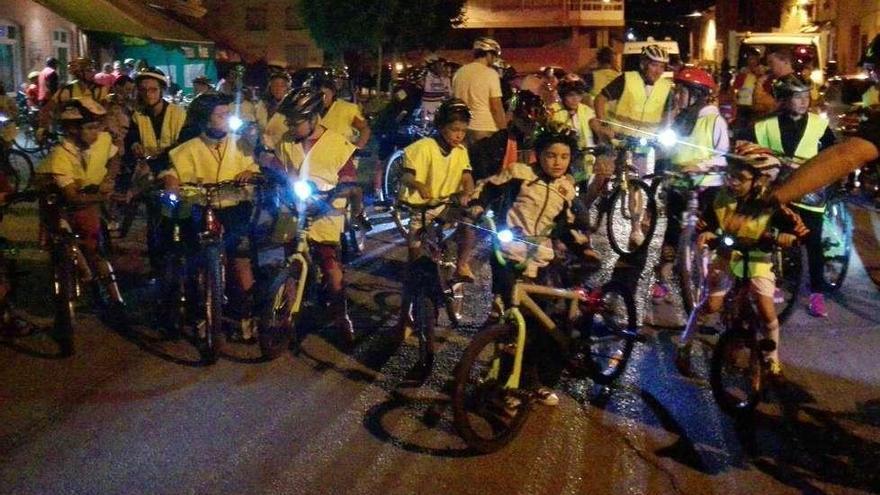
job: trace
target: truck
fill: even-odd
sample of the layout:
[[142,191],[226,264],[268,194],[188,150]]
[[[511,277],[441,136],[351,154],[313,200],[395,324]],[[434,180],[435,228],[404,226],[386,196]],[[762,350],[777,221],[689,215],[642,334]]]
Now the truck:
[[773,32],[763,33],[741,32],[730,32],[728,45],[728,60],[738,69],[745,65],[744,47],[752,47],[758,50],[762,57],[775,47],[781,45],[790,46],[794,52],[795,59],[812,59],[813,69],[809,77],[815,84],[820,85],[824,84],[829,55],[829,33],[824,31],[808,33],[787,33]]

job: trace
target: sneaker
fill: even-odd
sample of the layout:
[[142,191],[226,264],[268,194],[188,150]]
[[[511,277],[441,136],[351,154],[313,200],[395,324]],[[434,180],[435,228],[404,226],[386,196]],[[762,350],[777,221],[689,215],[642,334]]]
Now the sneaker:
[[691,364],[691,345],[682,345],[677,348],[675,360],[675,365],[677,369],[682,376],[690,378],[693,377],[693,372]]
[[641,229],[635,229],[631,231],[629,238],[629,243],[631,247],[637,247],[642,245],[645,240],[645,236]]
[[812,293],[810,297],[808,309],[809,314],[814,317],[823,318],[829,316],[825,305],[824,296],[822,293]]
[[670,293],[670,289],[663,281],[658,281],[653,284],[651,291],[652,298],[656,301],[665,300]]
[[536,392],[537,400],[540,404],[553,407],[559,405],[559,398],[555,391],[548,387],[540,387]]
[[774,304],[781,304],[785,302],[784,294],[782,290],[781,289],[777,287],[774,292]]
[[468,265],[462,265],[456,268],[455,280],[462,282],[473,283],[475,280],[475,276]]

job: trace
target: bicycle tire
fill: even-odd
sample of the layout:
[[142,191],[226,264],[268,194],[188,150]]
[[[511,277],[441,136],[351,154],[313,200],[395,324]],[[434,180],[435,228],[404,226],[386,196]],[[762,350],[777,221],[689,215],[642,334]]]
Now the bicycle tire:
[[690,225],[683,228],[679,238],[679,247],[677,257],[677,269],[683,309],[688,316],[694,310],[702,296],[701,291],[703,284],[702,270],[700,265],[701,255],[696,248],[696,231],[694,226]]
[[201,343],[201,352],[203,360],[208,364],[215,364],[224,350],[226,343],[226,336],[223,329],[222,311],[224,291],[222,269],[222,257],[218,246],[208,246],[203,253],[204,260],[200,279],[202,295],[201,303],[204,313],[206,327],[204,339]]
[[[823,219],[822,240],[824,264],[823,279],[827,290],[832,292],[840,289],[847,275],[853,247],[853,219],[844,201],[836,201],[828,204]],[[828,231],[830,226],[835,231]]]
[[77,289],[75,260],[75,256],[70,245],[66,243],[60,243],[55,251],[55,289],[54,293],[55,297],[54,337],[59,346],[61,355],[67,357],[74,355],[74,336],[75,306]]
[[292,266],[281,271],[275,276],[266,293],[267,297],[262,309],[259,325],[258,340],[262,357],[267,361],[274,360],[287,350],[296,339],[297,328],[296,323],[300,312],[294,312],[290,305],[294,303],[300,278],[305,275],[300,268]]
[[[587,326],[585,334],[589,351],[591,377],[597,383],[604,385],[612,384],[625,370],[632,352],[637,335],[637,320],[636,307],[631,292],[622,283],[611,281],[602,286],[602,305],[601,314],[594,314],[585,322]],[[619,306],[622,301],[623,307]]]
[[776,287],[782,297],[782,302],[775,302],[777,317],[781,326],[793,313],[797,303],[802,282],[803,270],[803,257],[800,247],[794,247],[783,249],[773,253],[773,269],[776,279]]
[[178,339],[183,333],[183,327],[186,320],[186,290],[184,261],[180,255],[172,255],[165,258],[162,274],[162,285],[161,308],[167,308],[167,311],[161,311],[162,316],[159,322],[171,339]]
[[33,163],[27,153],[17,149],[8,149],[8,156],[9,166],[16,176],[15,185],[16,192],[21,192],[28,189],[33,179],[34,173]]
[[[656,226],[656,203],[650,192],[650,188],[641,180],[630,180],[628,184],[628,190],[624,191],[620,185],[616,186],[610,200],[610,206],[606,220],[607,233],[611,247],[620,256],[629,255],[643,251],[650,245]],[[629,197],[634,193],[640,194],[643,202],[643,216],[641,220],[641,226],[644,238],[640,244],[633,245],[629,242],[632,229],[629,210]]]
[[[512,441],[523,427],[531,409],[531,405],[523,389],[511,391],[504,387],[513,369],[517,332],[510,324],[496,324],[486,328],[476,335],[466,349],[455,369],[451,401],[453,410],[453,422],[457,432],[472,450],[483,454],[497,451]],[[490,364],[497,364],[497,376],[490,376],[491,368],[486,370],[486,374],[479,373],[472,391],[467,387],[471,381],[472,368],[476,367],[485,349],[489,351]],[[522,375],[527,375],[524,369]]]
[[[727,330],[721,334],[712,354],[711,360],[709,381],[713,396],[722,411],[734,417],[741,417],[749,415],[754,411],[761,399],[761,366],[759,361],[762,357],[755,334],[738,330]],[[734,394],[726,384],[728,371],[733,375],[740,375],[744,384],[740,393]],[[749,352],[746,360],[748,364],[745,368],[741,352]]]
[[382,191],[385,201],[392,202],[397,198],[400,180],[403,174],[404,149],[397,149],[387,160],[385,166]]
[[435,353],[435,336],[437,316],[435,300],[426,287],[417,291],[412,303],[414,330],[419,342],[419,360],[417,364],[419,384],[424,383],[430,375],[433,369]]
[[26,127],[19,128],[19,132],[13,142],[13,144],[17,149],[27,153],[36,153],[42,150],[43,146],[37,142],[35,131],[28,123]]

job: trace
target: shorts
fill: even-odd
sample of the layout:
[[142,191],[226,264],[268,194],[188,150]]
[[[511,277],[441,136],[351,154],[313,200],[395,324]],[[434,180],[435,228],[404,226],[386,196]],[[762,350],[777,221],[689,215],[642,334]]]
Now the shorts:
[[[734,286],[734,276],[730,270],[728,260],[720,258],[716,258],[709,267],[708,280],[708,291],[710,297],[718,297],[723,296]],[[769,277],[754,277],[750,278],[750,292],[753,294],[770,298],[774,297],[776,287],[775,277]]]

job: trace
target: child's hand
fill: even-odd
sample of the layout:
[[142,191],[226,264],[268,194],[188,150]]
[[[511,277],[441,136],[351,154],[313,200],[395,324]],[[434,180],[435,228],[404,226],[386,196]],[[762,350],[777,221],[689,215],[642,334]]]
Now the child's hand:
[[423,199],[428,200],[434,199],[430,189],[424,183],[414,182],[414,186],[416,190]]
[[777,244],[783,248],[787,248],[793,246],[797,242],[797,238],[794,234],[782,233],[777,236]]

